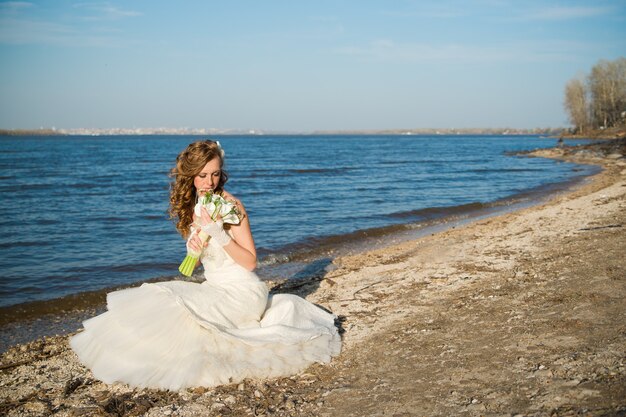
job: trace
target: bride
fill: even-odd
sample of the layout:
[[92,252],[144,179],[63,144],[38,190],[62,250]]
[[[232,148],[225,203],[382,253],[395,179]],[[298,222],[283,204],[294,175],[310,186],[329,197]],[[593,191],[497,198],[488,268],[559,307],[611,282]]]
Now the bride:
[[[268,295],[267,286],[252,272],[256,266],[256,250],[244,206],[223,188],[228,178],[223,169],[224,153],[218,142],[206,140],[192,143],[177,156],[176,167],[170,171],[173,178],[170,199],[170,215],[177,220],[176,229],[186,238],[188,250],[202,253],[198,263],[203,263],[205,281],[198,283],[175,281],[148,284],[111,293],[107,296],[107,312],[83,322],[84,330],[73,337],[69,343],[82,363],[91,369],[95,377],[107,383],[121,382],[132,386],[176,390],[199,386],[206,387],[237,382],[245,378],[265,378],[294,374],[315,362],[326,363],[340,353],[341,341],[334,323],[335,316],[294,295],[286,294]],[[241,219],[238,225],[226,224],[219,218],[214,222],[204,208],[198,217],[194,213],[195,200],[205,191],[212,191],[236,203]],[[199,236],[200,230],[211,237],[205,244]]]

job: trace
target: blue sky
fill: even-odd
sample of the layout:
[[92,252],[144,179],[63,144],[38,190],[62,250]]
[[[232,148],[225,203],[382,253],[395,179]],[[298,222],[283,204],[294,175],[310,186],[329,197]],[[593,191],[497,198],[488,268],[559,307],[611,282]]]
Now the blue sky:
[[626,1],[540,1],[472,0],[466,1],[354,0],[165,1],[88,2],[53,0],[0,2],[0,128],[56,128],[167,127],[261,129],[292,131],[354,129],[497,127],[529,128],[568,125],[562,104],[564,85],[569,79],[586,74],[598,60],[626,56]]

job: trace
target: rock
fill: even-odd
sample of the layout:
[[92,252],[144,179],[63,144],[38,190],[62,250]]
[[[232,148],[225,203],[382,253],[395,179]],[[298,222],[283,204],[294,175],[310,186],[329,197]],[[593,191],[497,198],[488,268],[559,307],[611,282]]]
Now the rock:
[[225,405],[224,403],[216,402],[211,405],[211,409],[216,410],[218,410],[225,407]]
[[198,388],[194,388],[192,392],[195,394],[200,395],[201,395],[207,392],[208,390],[207,388],[203,387],[196,387]]
[[96,416],[103,415],[100,407],[94,406],[87,406],[83,407],[73,407],[69,409],[69,416],[73,417],[88,416]]
[[41,415],[48,414],[48,410],[49,411],[47,407],[43,402],[39,401],[30,401],[23,405],[23,410],[35,413],[35,415]]
[[606,158],[611,159],[618,159],[622,158],[622,155],[618,153],[614,153],[607,155]]

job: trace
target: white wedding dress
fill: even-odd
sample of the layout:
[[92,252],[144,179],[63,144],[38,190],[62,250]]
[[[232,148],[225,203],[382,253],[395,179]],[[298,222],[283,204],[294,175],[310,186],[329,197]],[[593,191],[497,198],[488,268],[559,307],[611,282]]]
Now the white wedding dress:
[[210,241],[201,258],[205,271],[205,281],[201,283],[174,281],[143,285],[107,294],[107,312],[83,322],[84,330],[71,338],[70,344],[82,363],[91,369],[95,377],[107,383],[123,382],[132,386],[175,390],[200,386],[207,387],[241,381],[245,378],[263,378],[290,375],[298,372],[315,362],[326,363],[340,353],[341,341],[334,323],[335,316],[294,295],[278,294],[268,297],[267,286],[253,273],[236,264],[223,248]]

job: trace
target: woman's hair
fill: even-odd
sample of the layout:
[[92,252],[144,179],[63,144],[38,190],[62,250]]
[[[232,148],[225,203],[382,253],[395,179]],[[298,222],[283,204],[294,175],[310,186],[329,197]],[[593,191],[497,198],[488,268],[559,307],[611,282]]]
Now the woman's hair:
[[[168,211],[171,219],[176,219],[176,227],[178,231],[183,237],[187,237],[191,223],[193,222],[193,211],[196,201],[196,189],[194,185],[194,177],[200,173],[207,163],[216,157],[220,159],[220,168],[222,168],[224,163],[222,155],[222,150],[216,142],[209,140],[203,140],[191,143],[187,148],[178,155],[176,159],[176,166],[170,170],[169,176],[173,178],[170,188],[170,205]],[[214,192],[221,194],[228,177],[226,172],[222,170],[219,182]]]

